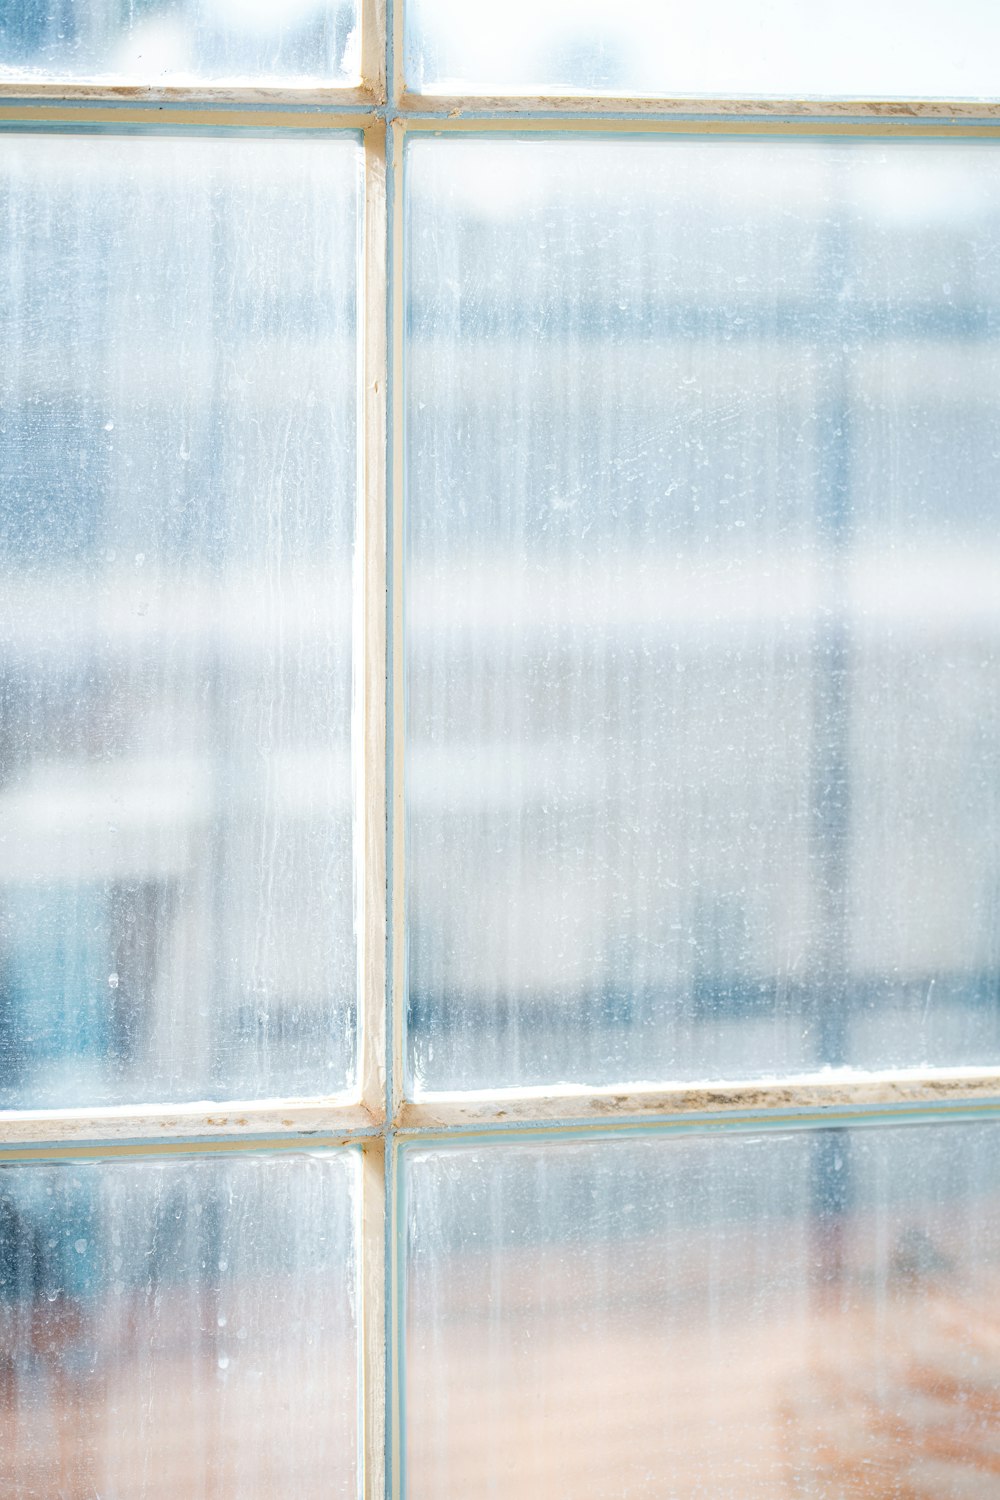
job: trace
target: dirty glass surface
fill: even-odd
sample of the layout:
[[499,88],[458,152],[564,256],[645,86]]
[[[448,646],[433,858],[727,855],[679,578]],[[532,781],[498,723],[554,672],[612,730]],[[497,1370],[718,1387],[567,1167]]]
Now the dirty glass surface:
[[995,1497],[996,1427],[1000,1404],[1000,1160],[996,1123],[666,1137],[512,1140],[404,1148],[406,1291],[405,1448],[408,1498],[501,1494],[508,1500],[641,1500],[787,1500]]
[[1000,569],[996,501],[1000,470],[1000,159],[986,143],[540,139],[418,139],[406,153],[409,1087],[420,1090],[780,1075],[817,1067],[991,1064],[1000,1061],[1000,805]]
[[413,92],[457,94],[543,93],[800,98],[814,96],[884,99],[898,97],[995,98],[999,90],[993,62],[1000,44],[1000,14],[990,0],[958,0],[950,6],[924,0],[901,7],[893,0],[846,0],[835,6],[820,6],[800,0],[716,0],[701,6],[676,0],[494,0],[406,0],[405,78]]
[[183,85],[251,82],[258,85],[314,83],[332,85],[356,83],[361,75],[357,0],[142,0],[14,0],[0,8],[0,81]]
[[261,140],[7,136],[0,168],[0,1106],[16,1107],[337,1093],[354,1080],[356,971],[351,796],[352,567],[356,481],[356,307],[360,148],[355,138]]
[[7,1498],[101,1496],[103,1500],[265,1500],[278,1496],[349,1498],[358,1495],[358,1397],[357,1152],[0,1165],[0,1492]]

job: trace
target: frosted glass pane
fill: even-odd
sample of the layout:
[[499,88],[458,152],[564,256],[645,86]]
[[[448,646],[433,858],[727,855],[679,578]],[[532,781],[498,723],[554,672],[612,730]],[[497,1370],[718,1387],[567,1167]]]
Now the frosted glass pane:
[[360,80],[357,0],[170,0],[7,0],[0,14],[0,81],[181,85],[254,83],[344,85]]
[[997,1415],[1000,1410],[1000,1140],[996,1123],[769,1134],[517,1142],[405,1149],[406,1231],[405,1453],[408,1500],[501,1495],[507,1500],[871,1500],[996,1500]]
[[823,7],[807,0],[715,0],[700,6],[677,0],[562,0],[406,0],[405,76],[410,91],[433,93],[542,93],[799,98],[818,95],[876,99],[899,97],[992,98],[999,92],[993,60],[1000,45],[1000,14],[991,0],[957,0],[948,7],[937,0],[845,0]]
[[348,1500],[358,1494],[358,1280],[355,1262],[358,1168],[354,1152],[293,1156],[0,1166],[0,1491],[7,1500],[96,1496],[109,1500],[261,1500],[288,1494],[302,1500]]
[[356,477],[356,282],[359,150],[356,141],[7,137],[0,165],[0,632],[0,1106],[336,1093],[354,1079],[356,970],[351,801],[352,562]]
[[823,1066],[885,1067],[1000,1063],[1000,555],[997,503],[1000,470],[1000,154],[980,143],[540,140],[420,140],[407,151],[407,537],[410,1087],[426,1089],[760,1076]]

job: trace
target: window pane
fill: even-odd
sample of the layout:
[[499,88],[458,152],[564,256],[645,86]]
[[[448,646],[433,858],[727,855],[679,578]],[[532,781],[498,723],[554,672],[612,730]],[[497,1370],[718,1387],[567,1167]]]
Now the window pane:
[[359,151],[356,141],[7,137],[0,169],[0,401],[0,597],[3,601],[0,732],[0,1104],[22,1106],[334,1093],[354,1080],[356,971],[351,818],[351,581],[356,478],[356,282]]
[[343,1154],[3,1166],[0,1176],[0,1492],[9,1497],[101,1495],[102,1500],[269,1500],[278,1493],[314,1500],[358,1495],[358,1281],[355,1264],[359,1158]]
[[251,83],[260,85],[280,83],[342,85],[360,80],[357,0],[199,0],[25,0],[8,0],[0,17],[0,81],[181,85]]
[[506,1500],[641,1500],[772,1500],[776,1497],[984,1497],[996,1494],[996,1423],[1000,1402],[1000,1341],[995,1304],[1000,1272],[1000,1161],[996,1123],[766,1134],[525,1141],[405,1148],[406,1266],[405,1450],[409,1499],[502,1493]]
[[483,0],[407,0],[405,71],[409,90],[432,93],[586,93],[742,97],[758,95],[798,99],[817,95],[883,99],[895,97],[992,98],[999,92],[993,60],[1000,45],[1000,15],[990,0],[958,0],[948,8],[933,0],[919,0],[902,8],[893,0],[847,0],[827,8],[796,0],[716,0],[704,7],[668,0]]
[[422,1089],[743,1077],[846,1064],[869,1067],[1000,1063],[1000,820],[1000,571],[995,498],[1000,480],[1000,155],[981,143],[451,139],[415,142],[408,150],[407,540],[410,1085]]

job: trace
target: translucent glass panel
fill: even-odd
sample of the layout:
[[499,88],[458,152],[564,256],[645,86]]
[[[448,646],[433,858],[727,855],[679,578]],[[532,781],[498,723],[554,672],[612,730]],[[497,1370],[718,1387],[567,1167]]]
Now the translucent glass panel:
[[358,1494],[358,1278],[355,1270],[358,1156],[346,1152],[278,1157],[162,1159],[0,1166],[0,1489],[6,1500],[99,1495],[104,1500],[271,1500],[275,1495],[348,1500]]
[[589,93],[799,98],[811,96],[991,98],[999,92],[992,62],[1000,45],[1000,14],[990,0],[958,0],[950,6],[927,0],[900,6],[896,0],[847,0],[826,8],[800,0],[716,0],[698,7],[675,0],[484,0],[406,0],[405,77],[411,91],[435,93]]
[[357,285],[360,149],[355,139],[6,138],[0,168],[0,631],[0,1105],[60,1105],[338,1092],[354,1079],[356,970],[351,799],[352,565],[356,487]]
[[0,81],[189,85],[250,82],[259,85],[286,83],[349,84],[360,78],[357,0],[148,0],[8,0],[0,13]]
[[1000,693],[1000,562],[996,505],[1000,471],[1000,154],[980,143],[933,143],[451,138],[415,141],[407,151],[407,539],[410,1084],[420,1090],[764,1075],[846,1063],[866,1067],[1000,1062]]
[[997,1423],[1000,1416],[1000,1157],[995,1123],[773,1134],[496,1142],[404,1149],[406,1276],[405,1454],[408,1500],[450,1495],[503,1496],[505,1500],[703,1500],[826,1499],[994,1500],[999,1493]]

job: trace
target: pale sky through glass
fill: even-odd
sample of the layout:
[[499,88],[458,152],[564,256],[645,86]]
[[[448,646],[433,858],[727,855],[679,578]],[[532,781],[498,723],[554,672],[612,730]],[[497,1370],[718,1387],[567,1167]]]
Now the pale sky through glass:
[[983,0],[967,0],[947,8],[934,0],[849,0],[835,7],[820,7],[808,0],[718,0],[706,7],[669,0],[507,0],[503,5],[470,4],[468,0],[411,0],[408,9],[407,82],[412,89],[429,92],[599,92],[639,94],[982,98],[997,94],[995,60],[1000,44],[1000,7]]

